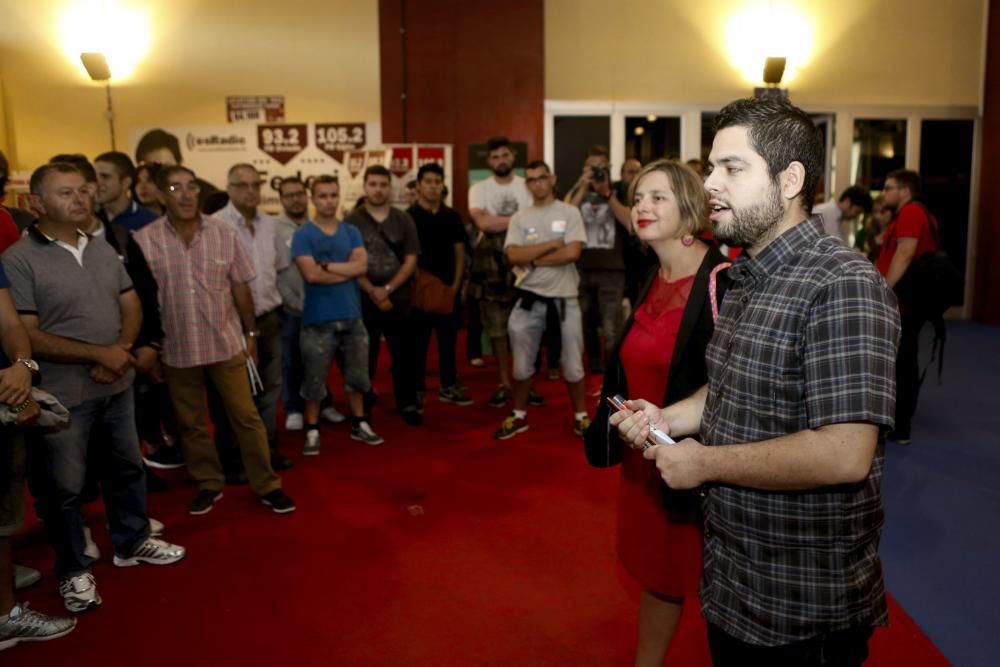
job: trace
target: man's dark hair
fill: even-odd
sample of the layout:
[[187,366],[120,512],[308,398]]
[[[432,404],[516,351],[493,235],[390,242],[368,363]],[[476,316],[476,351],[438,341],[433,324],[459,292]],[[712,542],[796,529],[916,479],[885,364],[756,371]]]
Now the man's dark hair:
[[824,146],[822,135],[809,115],[786,100],[747,98],[734,101],[722,109],[716,117],[714,128],[716,132],[729,127],[746,127],[750,147],[766,161],[772,182],[793,162],[799,162],[805,167],[805,178],[799,198],[803,207],[807,213],[811,211],[818,183],[823,172]]
[[866,214],[871,213],[873,205],[871,194],[868,190],[860,186],[854,185],[844,190],[839,199],[839,201],[849,200],[852,205],[861,207]]
[[176,162],[181,164],[182,160],[180,145],[176,136],[161,129],[155,129],[146,133],[140,140],[136,148],[135,158],[137,163],[145,162],[145,156],[149,153],[158,149],[165,148],[171,152]]
[[545,169],[547,173],[551,174],[553,172],[549,166],[545,161],[540,159],[530,161],[526,166],[525,171],[532,169],[538,169],[540,168]]
[[336,184],[338,188],[338,197],[340,192],[340,184],[337,177],[327,174],[322,174],[311,179],[309,187],[310,191],[310,194],[314,194],[316,186],[322,184]]
[[97,180],[96,173],[93,166],[84,154],[57,154],[50,158],[49,163],[66,163],[75,165],[88,183],[96,183]]
[[588,149],[587,156],[589,157],[594,156],[598,156],[608,158],[610,157],[610,153],[608,147],[604,145],[593,145]]
[[375,164],[377,165],[370,165],[365,169],[363,177],[363,183],[366,183],[369,177],[373,175],[385,177],[391,181],[391,175],[388,169],[384,166]]
[[279,195],[283,195],[283,187],[286,185],[292,185],[296,184],[306,187],[304,182],[297,176],[291,176],[283,178],[279,181],[278,189]]
[[115,151],[111,151],[100,154],[95,158],[94,162],[106,162],[112,164],[115,168],[120,179],[129,178],[134,184],[136,173],[135,166],[131,159],[123,152]]
[[416,181],[414,181],[414,185],[423,179],[424,175],[430,173],[436,174],[443,179],[445,175],[442,166],[432,161],[421,166],[418,171]]
[[405,187],[408,189],[412,189],[416,188],[417,182],[419,180],[420,176],[420,172],[418,170],[418,176],[416,179],[412,179],[406,183]]
[[886,180],[891,179],[895,180],[900,186],[907,188],[910,192],[913,199],[919,199],[922,189],[921,178],[918,172],[911,170],[903,169],[899,169],[891,172],[886,176]]
[[9,176],[9,163],[4,153],[0,150],[0,200],[2,200],[5,189]]
[[160,191],[164,194],[168,194],[169,178],[175,174],[181,172],[189,173],[193,179],[197,178],[194,172],[189,168],[182,165],[162,165],[155,175],[155,182]]
[[511,141],[505,136],[496,136],[488,139],[486,143],[488,153],[490,153],[501,148],[507,147],[513,151],[513,147]]
[[60,161],[53,161],[39,167],[32,173],[29,183],[29,193],[36,195],[41,195],[42,185],[46,177],[51,173],[76,173],[83,176],[83,174],[76,164],[70,162]]

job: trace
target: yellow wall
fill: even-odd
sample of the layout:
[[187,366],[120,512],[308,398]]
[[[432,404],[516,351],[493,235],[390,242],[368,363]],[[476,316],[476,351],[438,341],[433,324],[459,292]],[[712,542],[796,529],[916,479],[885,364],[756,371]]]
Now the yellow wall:
[[[112,83],[118,147],[127,149],[129,129],[167,124],[223,124],[226,120],[226,95],[285,95],[287,121],[379,121],[380,115],[378,21],[377,0],[296,0],[292,2],[250,2],[246,0],[172,0],[168,2],[119,1],[147,8],[153,14],[151,51],[130,78]],[[9,4],[0,23],[0,105],[0,147],[10,156],[13,169],[32,169],[56,152],[80,152],[92,156],[110,148],[103,86],[94,83],[60,52],[57,26],[60,13],[79,0],[32,0]]]
[[[749,91],[753,84],[746,82],[726,57],[726,21],[732,13],[748,6],[768,6],[766,0],[546,0],[546,99],[559,100],[664,101],[682,103],[722,103]],[[975,106],[979,105],[985,0],[772,0],[774,6],[795,8],[813,24],[812,54],[796,79],[789,83],[794,101],[804,105],[862,105]]]

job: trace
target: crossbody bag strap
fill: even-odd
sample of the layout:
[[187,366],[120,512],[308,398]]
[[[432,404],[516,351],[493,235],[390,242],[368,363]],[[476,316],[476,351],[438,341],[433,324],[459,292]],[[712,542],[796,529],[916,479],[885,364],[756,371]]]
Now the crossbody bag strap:
[[719,314],[718,296],[717,289],[717,276],[719,272],[730,267],[732,263],[724,262],[715,266],[710,273],[709,282],[709,293],[713,322],[717,322]]

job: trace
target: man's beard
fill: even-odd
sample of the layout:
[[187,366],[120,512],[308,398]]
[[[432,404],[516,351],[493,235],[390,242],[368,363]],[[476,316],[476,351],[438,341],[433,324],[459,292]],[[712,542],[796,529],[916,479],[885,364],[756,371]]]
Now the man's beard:
[[784,214],[779,190],[777,185],[772,185],[768,190],[767,195],[764,201],[755,205],[738,209],[731,207],[731,221],[724,225],[716,224],[714,231],[715,238],[729,246],[744,247],[751,247],[767,237],[780,222]]
[[509,175],[512,171],[512,167],[507,165],[502,165],[497,167],[492,170],[495,175],[499,177],[503,178]]

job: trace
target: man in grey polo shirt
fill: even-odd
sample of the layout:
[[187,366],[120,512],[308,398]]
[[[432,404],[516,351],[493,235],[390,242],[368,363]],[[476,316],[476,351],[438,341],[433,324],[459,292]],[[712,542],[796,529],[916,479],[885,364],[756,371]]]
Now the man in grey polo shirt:
[[42,457],[37,467],[45,472],[38,501],[46,532],[56,551],[55,569],[66,609],[79,613],[102,604],[91,570],[94,559],[86,555],[80,501],[87,468],[87,445],[92,428],[100,426],[107,436],[104,491],[109,529],[115,551],[114,564],[123,568],[141,563],[168,564],[184,558],[185,549],[151,537],[146,507],[145,482],[135,425],[132,385],[135,359],[130,352],[141,323],[141,305],[122,263],[109,244],[94,241],[78,229],[89,219],[89,187],[80,171],[72,164],[54,163],[38,168],[30,179],[31,200],[40,220],[3,256],[3,265],[10,279],[12,298],[27,330],[42,376],[40,387],[57,397],[70,412],[70,423],[58,431],[42,433],[40,447],[31,449],[30,455]]

